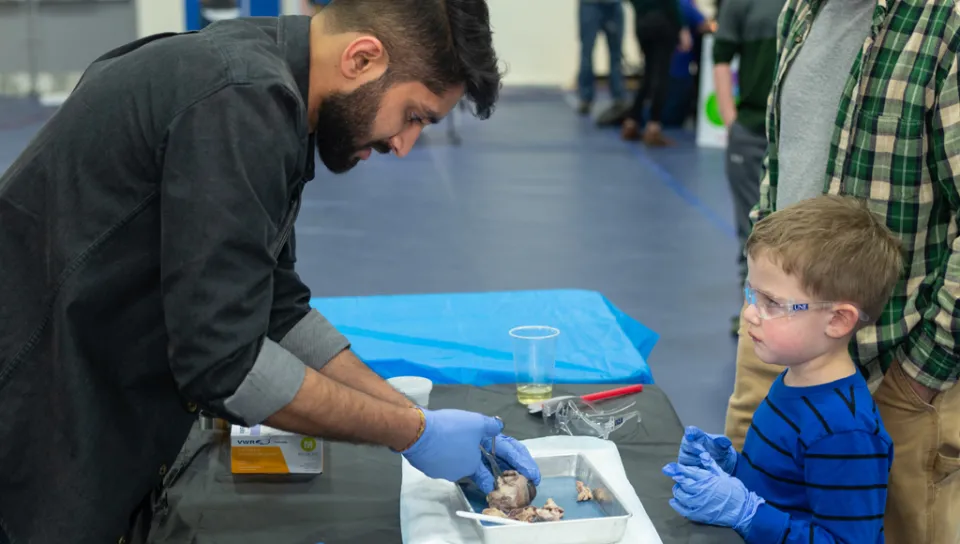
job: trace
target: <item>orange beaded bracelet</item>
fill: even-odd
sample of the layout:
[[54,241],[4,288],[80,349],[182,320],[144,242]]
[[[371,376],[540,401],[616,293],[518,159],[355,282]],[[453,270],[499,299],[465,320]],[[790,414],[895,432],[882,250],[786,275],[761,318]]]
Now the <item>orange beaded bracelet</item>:
[[419,426],[418,431],[414,439],[404,448],[396,451],[401,452],[406,451],[416,443],[421,437],[425,429],[425,415],[422,409],[418,407],[414,407],[417,411],[420,418],[420,422]]

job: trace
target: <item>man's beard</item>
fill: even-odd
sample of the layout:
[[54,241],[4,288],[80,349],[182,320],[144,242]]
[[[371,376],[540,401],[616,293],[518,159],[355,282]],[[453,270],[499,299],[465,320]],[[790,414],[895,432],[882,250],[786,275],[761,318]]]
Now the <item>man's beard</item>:
[[318,112],[315,134],[316,145],[320,158],[329,171],[336,173],[346,173],[361,160],[353,155],[366,148],[373,148],[382,153],[390,152],[389,142],[372,142],[367,140],[370,134],[384,94],[389,85],[387,75],[380,78],[364,84],[349,94],[335,93],[324,97]]

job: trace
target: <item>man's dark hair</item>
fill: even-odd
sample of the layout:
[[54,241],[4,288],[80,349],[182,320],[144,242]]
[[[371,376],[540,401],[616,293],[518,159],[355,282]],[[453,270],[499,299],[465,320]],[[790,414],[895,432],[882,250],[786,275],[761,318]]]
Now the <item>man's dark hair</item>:
[[384,76],[389,82],[420,81],[434,94],[441,95],[455,85],[464,84],[466,97],[475,104],[475,115],[482,120],[490,117],[498,97],[502,78],[492,40],[487,0],[334,0],[323,10],[325,26],[331,32],[360,32],[372,34],[383,43],[390,58],[390,63]]

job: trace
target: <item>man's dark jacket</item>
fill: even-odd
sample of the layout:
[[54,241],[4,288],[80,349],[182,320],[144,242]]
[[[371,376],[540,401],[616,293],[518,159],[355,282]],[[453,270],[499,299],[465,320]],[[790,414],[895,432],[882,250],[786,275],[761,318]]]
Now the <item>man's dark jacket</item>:
[[236,423],[257,424],[291,400],[303,379],[305,365],[318,368],[348,344],[309,304],[310,293],[294,272],[294,224],[304,183],[314,176],[314,152],[307,117],[310,21],[305,16],[224,21],[197,33],[154,35],[111,51],[92,64],[72,94],[0,179],[0,542],[98,544],[129,539],[131,522],[145,498],[157,490],[201,409]]

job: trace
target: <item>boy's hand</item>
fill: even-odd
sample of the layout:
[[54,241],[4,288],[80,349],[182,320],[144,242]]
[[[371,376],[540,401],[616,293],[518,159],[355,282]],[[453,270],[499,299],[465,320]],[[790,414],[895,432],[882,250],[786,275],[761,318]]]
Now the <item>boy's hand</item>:
[[730,440],[725,436],[706,433],[695,426],[688,426],[685,431],[681,444],[678,459],[680,465],[700,467],[701,463],[700,458],[701,453],[707,453],[719,466],[726,474],[732,474],[736,466],[738,455]]
[[681,515],[692,521],[719,526],[731,527],[742,535],[746,534],[759,506],[766,501],[755,493],[748,490],[742,481],[723,472],[708,454],[702,453],[700,459],[702,467],[686,466],[670,463],[663,468],[663,473],[674,480],[673,493],[674,498],[669,501],[670,506]]

